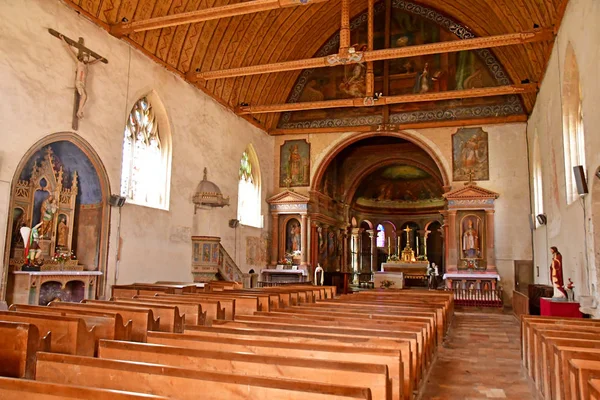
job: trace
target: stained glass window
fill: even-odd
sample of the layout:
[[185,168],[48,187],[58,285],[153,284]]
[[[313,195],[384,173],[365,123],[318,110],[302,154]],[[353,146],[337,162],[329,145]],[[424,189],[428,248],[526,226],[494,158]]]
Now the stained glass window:
[[147,98],[143,97],[135,103],[128,118],[124,132],[122,173],[121,184],[121,195],[127,198],[127,202],[159,208],[166,208],[166,198],[164,182],[166,178],[166,164],[158,126],[153,108]]
[[377,226],[377,236],[376,241],[377,247],[382,248],[386,247],[385,246],[386,239],[385,238],[385,231],[384,227],[380,224],[378,225]]
[[260,174],[259,176],[258,160],[251,147],[249,147],[243,154],[240,162],[239,173],[238,198],[238,220],[244,225],[262,228],[263,222],[261,212]]

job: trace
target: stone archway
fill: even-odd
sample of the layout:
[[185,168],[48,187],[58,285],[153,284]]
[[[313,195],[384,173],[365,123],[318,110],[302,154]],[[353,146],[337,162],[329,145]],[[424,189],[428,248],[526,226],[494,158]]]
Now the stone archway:
[[310,190],[316,191],[321,185],[326,171],[331,162],[335,159],[337,155],[349,146],[361,140],[378,137],[393,137],[411,142],[419,147],[428,154],[435,163],[440,172],[444,188],[450,189],[452,180],[451,177],[451,170],[440,151],[434,143],[425,138],[421,135],[408,131],[400,131],[398,132],[371,132],[354,134],[350,137],[342,140],[330,149],[319,163],[311,180],[311,185]]
[[[67,231],[71,250],[73,243],[78,243],[82,250],[82,255],[85,260],[86,269],[99,271],[103,273],[96,288],[97,293],[103,293],[106,281],[110,214],[108,202],[110,195],[110,185],[107,172],[101,160],[91,145],[77,134],[70,132],[60,132],[51,134],[38,141],[24,154],[15,171],[11,184],[11,192],[9,204],[8,226],[5,243],[1,298],[6,300],[9,273],[11,269],[11,252],[14,257],[19,226],[30,226],[34,219],[40,219],[40,212],[35,210],[39,202],[35,197],[37,193],[27,193],[27,185],[37,165],[50,165],[48,160],[53,160],[51,168],[56,175],[45,173],[51,179],[63,180],[65,193],[72,191],[74,199],[71,214],[66,212],[57,216],[56,220],[68,221]],[[56,232],[52,249],[56,250],[59,234]],[[58,200],[59,206],[66,201],[62,192]],[[31,199],[31,208],[27,211],[25,206],[27,198]],[[14,213],[18,208],[22,213]],[[86,228],[79,231],[80,225]],[[58,221],[55,228],[58,233]],[[50,159],[47,154],[53,154]]]

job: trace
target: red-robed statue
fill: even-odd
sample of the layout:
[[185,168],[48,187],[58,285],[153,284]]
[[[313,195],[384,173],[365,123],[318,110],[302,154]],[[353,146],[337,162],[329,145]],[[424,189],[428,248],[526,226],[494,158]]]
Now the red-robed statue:
[[567,295],[564,286],[563,274],[562,265],[562,255],[555,246],[550,248],[552,256],[553,256],[552,263],[550,267],[551,279],[552,284],[554,288],[553,298],[562,299],[566,299]]

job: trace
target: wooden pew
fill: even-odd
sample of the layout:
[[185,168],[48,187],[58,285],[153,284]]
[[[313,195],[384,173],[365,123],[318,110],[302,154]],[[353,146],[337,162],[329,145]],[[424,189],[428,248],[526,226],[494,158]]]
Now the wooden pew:
[[74,317],[57,315],[29,313],[9,311],[0,311],[0,321],[28,323],[36,326],[41,334],[39,335],[45,336],[48,332],[52,332],[50,342],[51,352],[90,356],[94,356],[95,344],[95,327],[88,328],[82,319]]
[[214,326],[236,327],[254,329],[288,331],[294,331],[315,332],[329,334],[350,334],[361,336],[402,339],[411,341],[412,363],[411,367],[417,383],[425,365],[429,362],[428,352],[431,347],[424,339],[424,330],[422,326],[413,326],[407,323],[398,324],[390,323],[373,325],[367,322],[356,319],[350,322],[346,321],[325,322],[311,319],[294,319],[272,320],[268,317],[248,316],[241,316],[233,322],[220,322]]
[[569,382],[569,361],[575,359],[581,360],[600,361],[600,348],[588,348],[572,347],[569,345],[562,346],[554,345],[553,350],[555,363],[551,372],[553,376],[549,387],[550,391],[546,391],[544,395],[544,399],[568,399],[572,398],[571,387],[564,382]]
[[[183,303],[183,302],[170,304],[170,302],[162,302],[154,297],[148,300],[142,299],[136,297],[132,298],[112,298],[111,301],[119,304],[136,306],[137,305],[142,305],[151,307],[154,306],[159,306],[176,307],[182,319],[183,324],[187,323],[191,324],[204,325],[206,320],[206,312],[202,310],[202,306],[199,304]],[[161,326],[162,324],[162,316],[161,318]]]
[[184,318],[180,314],[178,307],[173,305],[159,304],[122,302],[116,301],[88,300],[83,300],[82,303],[97,304],[111,304],[122,305],[130,307],[137,307],[152,310],[153,314],[159,318],[160,318],[160,323],[158,329],[159,331],[179,333],[183,332]]
[[251,311],[258,309],[258,299],[256,298],[241,300],[239,303],[234,297],[223,295],[219,293],[209,293],[181,295],[176,295],[160,294],[161,293],[155,295],[155,297],[176,300],[178,301],[187,299],[197,301],[213,301],[211,302],[219,301],[220,305],[224,310],[224,319],[229,320],[233,320],[240,306],[245,307],[249,307]]
[[197,350],[178,347],[115,341],[102,341],[100,345],[99,357],[110,359],[158,364],[194,369],[212,372],[231,373],[271,378],[290,379],[327,384],[333,384],[341,382],[350,386],[370,388],[374,399],[391,400],[391,380],[389,379],[387,367],[383,365],[321,360],[317,364],[312,360],[301,358],[266,356],[252,354]]
[[600,379],[600,361],[594,361],[575,359],[571,359],[569,362],[569,374],[570,398],[565,400],[588,400],[590,397],[588,387],[588,381],[591,379]]
[[181,294],[186,293],[194,293],[197,289],[196,285],[192,284],[161,284],[139,283],[133,283],[135,284],[123,285],[112,285],[111,297],[123,297],[121,296],[129,297],[140,294],[145,295],[153,295],[156,293]]
[[[203,400],[232,399],[274,399],[305,400],[309,399],[326,400],[371,399],[370,389],[336,385],[239,375],[226,374],[142,363],[129,362],[49,353],[38,353],[36,380],[63,384],[86,385],[108,389],[124,390],[158,395],[185,400],[197,400],[200,396]],[[157,332],[168,335],[182,335],[178,334]]]
[[60,400],[71,399],[94,400],[166,400],[166,397],[121,391],[102,389],[79,386],[67,385],[11,378],[0,377],[0,398],[4,400],[22,400],[26,399],[47,400]]
[[590,399],[593,400],[600,400],[600,380],[598,379],[591,379],[588,383],[588,389],[590,393]]
[[0,376],[7,377],[33,379],[35,375],[36,352],[41,351],[50,352],[51,333],[46,333],[45,337],[40,337],[39,330],[35,325],[27,323],[9,322],[0,321]]
[[53,314],[73,317],[82,319],[88,327],[95,327],[94,333],[97,342],[100,339],[123,340],[131,340],[131,336],[132,322],[128,320],[124,322],[122,316],[117,313],[108,313],[96,311],[80,310],[74,310],[67,308],[41,306],[14,304],[10,306],[10,311],[14,311],[41,314]]
[[268,310],[270,309],[269,299],[269,295],[254,295],[230,293],[230,291],[223,292],[215,292],[200,294],[192,294],[184,295],[184,297],[189,297],[205,299],[215,299],[221,301],[222,305],[227,309],[226,302],[232,302],[233,306],[233,312],[225,319],[232,319],[237,315],[250,315],[257,311]]
[[392,399],[409,399],[412,394],[409,387],[405,387],[403,383],[404,370],[400,352],[396,350],[364,347],[359,344],[351,345],[340,343],[305,343],[266,339],[262,340],[254,340],[214,337],[202,337],[197,335],[183,334],[173,334],[158,332],[150,332],[148,338],[148,343],[167,345],[194,349],[230,352],[239,352],[270,356],[280,356],[284,354],[288,357],[307,358],[318,360],[345,361],[355,362],[359,359],[361,363],[382,364],[388,367],[389,375],[392,380]]
[[[205,315],[204,324],[210,326],[215,319],[225,319],[226,310],[221,306],[221,302],[218,300],[206,300],[188,297],[188,296],[176,298],[166,296],[145,296],[139,295],[130,300],[139,301],[145,301],[158,302],[167,304],[176,305],[184,312],[183,310],[186,305],[189,305],[198,307],[196,313],[198,316],[198,320],[201,320],[199,312],[203,311]],[[191,312],[188,308],[185,313],[189,313]]]
[[121,314],[124,320],[131,320],[133,324],[131,334],[131,340],[135,341],[146,342],[147,331],[159,330],[160,322],[160,318],[155,319],[152,310],[146,308],[131,307],[123,305],[109,304],[75,303],[51,302],[48,306],[64,309],[98,311],[109,312]]

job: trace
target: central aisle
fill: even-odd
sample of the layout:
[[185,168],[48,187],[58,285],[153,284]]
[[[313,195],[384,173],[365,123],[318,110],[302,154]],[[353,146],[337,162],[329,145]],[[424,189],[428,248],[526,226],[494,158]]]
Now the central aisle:
[[512,314],[490,313],[472,311],[466,312],[457,311],[447,338],[443,345],[438,351],[438,355],[419,399],[426,400],[468,400],[501,399],[527,400],[535,399],[530,384],[520,360],[520,328],[516,318]]

